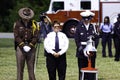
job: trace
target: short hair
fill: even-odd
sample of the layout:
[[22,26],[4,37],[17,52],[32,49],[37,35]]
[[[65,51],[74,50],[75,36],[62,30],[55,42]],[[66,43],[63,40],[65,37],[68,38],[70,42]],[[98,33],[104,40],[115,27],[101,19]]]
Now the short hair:
[[56,21],[53,22],[53,27],[55,24],[59,24],[60,26],[60,22],[56,20]]

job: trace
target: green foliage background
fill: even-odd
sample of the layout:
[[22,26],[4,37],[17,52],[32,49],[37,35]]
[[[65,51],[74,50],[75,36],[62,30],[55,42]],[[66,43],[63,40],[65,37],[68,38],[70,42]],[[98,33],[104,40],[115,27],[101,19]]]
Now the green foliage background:
[[13,25],[15,21],[19,18],[18,14],[18,10],[23,7],[29,7],[34,10],[35,14],[34,19],[38,21],[39,21],[39,15],[42,13],[47,11],[49,6],[48,6],[50,2],[50,0],[0,0],[0,32],[12,32],[13,28]]

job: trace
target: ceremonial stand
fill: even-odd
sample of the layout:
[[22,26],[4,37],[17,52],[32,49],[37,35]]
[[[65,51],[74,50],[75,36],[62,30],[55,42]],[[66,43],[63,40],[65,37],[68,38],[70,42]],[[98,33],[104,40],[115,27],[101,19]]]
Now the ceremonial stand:
[[81,80],[84,80],[84,74],[87,73],[95,73],[96,75],[96,80],[98,80],[98,70],[96,68],[92,68],[91,65],[91,54],[88,58],[88,67],[84,68],[81,69],[81,71],[82,75]]

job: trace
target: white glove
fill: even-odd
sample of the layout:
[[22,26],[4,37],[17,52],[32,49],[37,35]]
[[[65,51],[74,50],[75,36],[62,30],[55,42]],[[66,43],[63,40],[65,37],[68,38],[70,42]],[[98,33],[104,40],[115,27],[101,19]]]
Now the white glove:
[[29,52],[31,48],[28,46],[24,46],[23,49],[25,52]]

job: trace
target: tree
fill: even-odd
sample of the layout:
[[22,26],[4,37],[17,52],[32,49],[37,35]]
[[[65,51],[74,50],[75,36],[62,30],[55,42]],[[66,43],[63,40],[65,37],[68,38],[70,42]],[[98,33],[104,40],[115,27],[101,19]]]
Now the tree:
[[23,7],[29,7],[34,10],[35,14],[34,19],[38,21],[39,21],[39,17],[40,13],[46,12],[49,6],[48,7],[50,0],[1,0],[0,3],[0,25],[1,23],[0,28],[0,32],[12,32],[13,28],[14,21],[15,21],[19,18],[18,14],[18,10]]
[[10,28],[7,26],[10,26],[6,24],[8,24],[7,16],[8,17],[10,13],[9,9],[13,9],[14,5],[15,0],[14,2],[14,0],[9,0],[9,3],[8,0],[1,0],[0,3],[0,23],[1,23],[0,27],[0,31],[5,31]]

